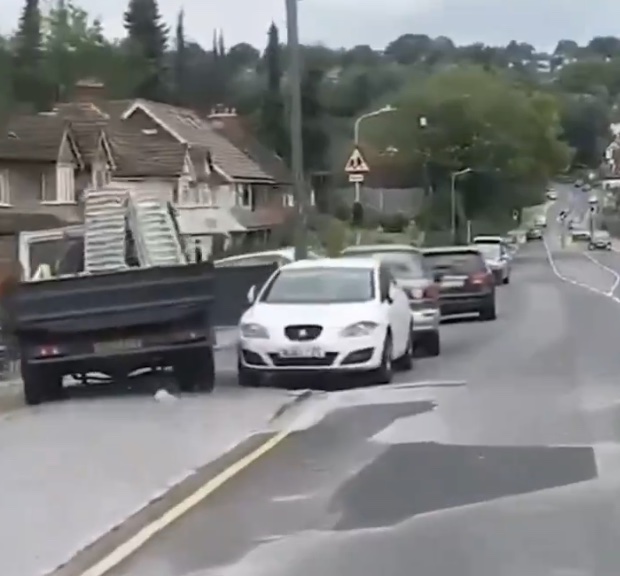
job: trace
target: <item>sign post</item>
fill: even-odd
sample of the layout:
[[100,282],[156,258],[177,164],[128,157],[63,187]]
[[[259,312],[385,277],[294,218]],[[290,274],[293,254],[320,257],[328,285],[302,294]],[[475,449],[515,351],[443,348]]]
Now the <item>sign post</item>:
[[561,247],[563,250],[566,246],[566,221],[567,211],[563,210],[559,213],[559,217],[558,219],[560,224],[561,240]]
[[361,190],[361,184],[363,183],[365,175],[370,171],[368,165],[363,157],[359,147],[355,147],[348,160],[345,166],[345,171],[349,176],[349,182],[354,183],[355,185],[355,195],[354,202],[360,202]]

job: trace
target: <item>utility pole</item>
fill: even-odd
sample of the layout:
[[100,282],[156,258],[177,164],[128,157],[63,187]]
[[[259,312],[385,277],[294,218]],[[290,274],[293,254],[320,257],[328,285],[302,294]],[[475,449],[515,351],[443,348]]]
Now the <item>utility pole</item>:
[[298,31],[298,17],[297,0],[286,0],[286,13],[290,92],[290,124],[291,154],[293,177],[293,191],[295,200],[296,214],[295,241],[295,260],[307,258],[307,203],[306,184],[304,176],[303,157],[302,122],[301,93],[301,73],[300,50]]

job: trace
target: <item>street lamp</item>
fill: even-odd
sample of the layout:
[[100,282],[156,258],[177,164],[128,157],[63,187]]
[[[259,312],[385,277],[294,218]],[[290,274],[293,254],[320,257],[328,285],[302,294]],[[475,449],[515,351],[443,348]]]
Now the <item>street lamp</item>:
[[396,108],[390,105],[387,105],[383,107],[374,111],[363,114],[356,119],[354,125],[354,145],[357,146],[359,145],[359,137],[360,125],[363,120],[386,113],[392,112],[396,111]]
[[458,177],[469,173],[473,171],[470,167],[460,170],[452,172],[451,177],[451,232],[452,240],[453,244],[456,244],[456,181]]
[[293,175],[293,191],[296,207],[295,248],[295,260],[307,258],[306,222],[306,197],[303,160],[302,122],[300,49],[298,27],[298,19],[297,0],[286,0],[286,15],[289,68],[289,78],[291,94],[290,117],[291,163]]

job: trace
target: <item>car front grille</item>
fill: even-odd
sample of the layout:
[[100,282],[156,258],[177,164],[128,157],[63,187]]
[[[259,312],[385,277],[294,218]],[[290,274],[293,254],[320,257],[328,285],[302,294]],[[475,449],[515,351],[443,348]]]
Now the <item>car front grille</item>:
[[276,354],[270,354],[270,357],[275,367],[292,367],[290,368],[298,367],[327,367],[332,365],[338,353],[331,352],[320,358],[284,358]]
[[322,334],[323,327],[318,325],[291,325],[285,327],[284,331],[287,338],[292,341],[300,341],[305,342],[314,340]]

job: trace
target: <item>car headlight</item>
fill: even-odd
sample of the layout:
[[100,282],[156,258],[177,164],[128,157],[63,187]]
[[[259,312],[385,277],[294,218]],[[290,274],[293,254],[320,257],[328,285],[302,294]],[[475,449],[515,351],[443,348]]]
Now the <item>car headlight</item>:
[[379,324],[374,322],[368,321],[362,321],[348,326],[341,331],[341,336],[346,337],[357,337],[366,336],[370,334],[377,328],[378,328]]
[[268,330],[263,326],[259,324],[255,323],[242,323],[240,326],[240,332],[242,337],[250,339],[268,339],[269,335]]

